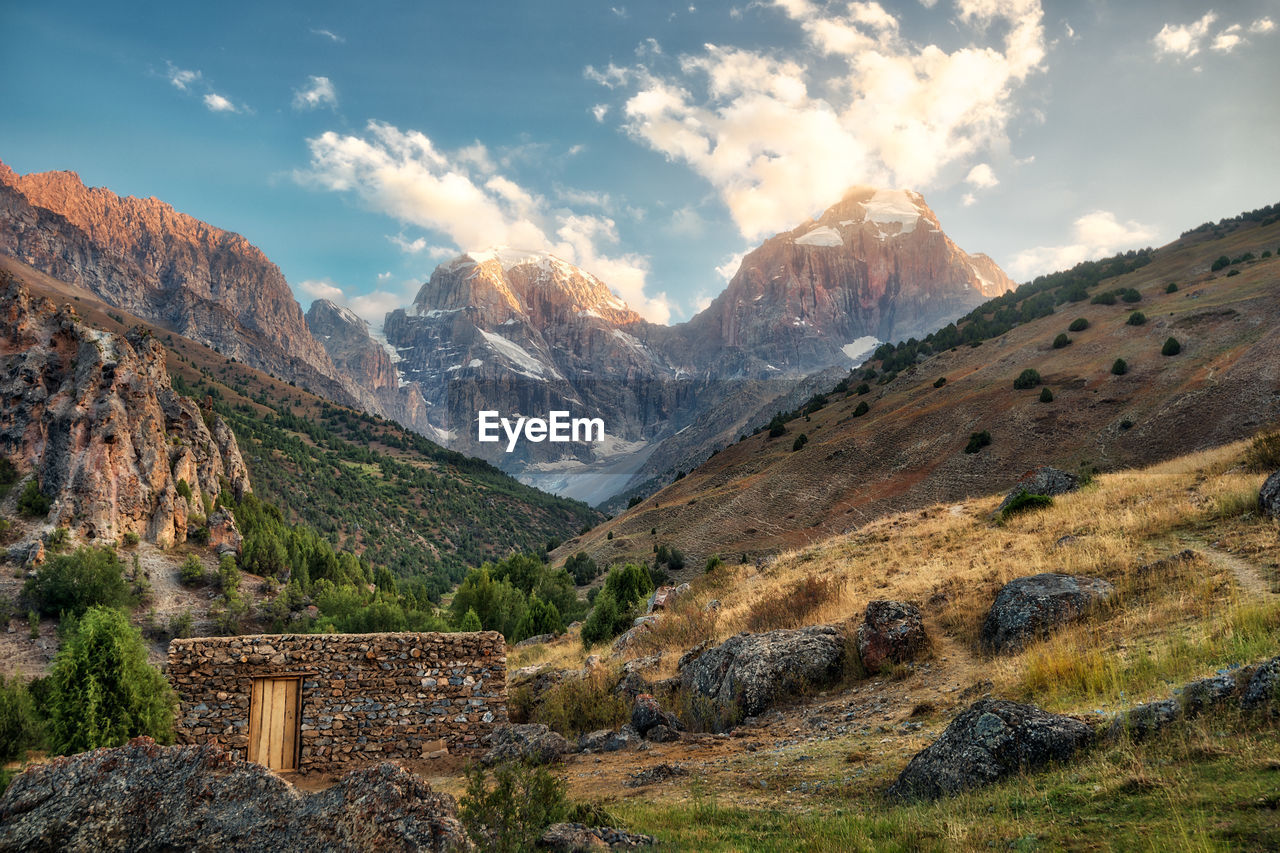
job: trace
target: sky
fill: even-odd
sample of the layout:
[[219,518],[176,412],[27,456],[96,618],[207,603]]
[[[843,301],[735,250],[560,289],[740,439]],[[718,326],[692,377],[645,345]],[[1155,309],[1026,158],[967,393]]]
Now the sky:
[[653,0],[489,0],[483,3],[403,2],[46,2],[0,4],[0,158],[19,173],[73,169],[89,185],[166,201],[184,212],[247,237],[280,266],[304,307],[320,296],[348,305],[378,327],[386,310],[407,305],[436,265],[463,251],[502,245],[549,251],[598,275],[636,310],[656,323],[686,320],[722,289],[745,251],[836,203],[848,187],[860,184],[918,190],[962,249],[990,254],[1017,281],[1130,248],[1162,245],[1192,226],[1279,201],[1280,0],[1235,0],[1229,3],[997,0],[657,2]]

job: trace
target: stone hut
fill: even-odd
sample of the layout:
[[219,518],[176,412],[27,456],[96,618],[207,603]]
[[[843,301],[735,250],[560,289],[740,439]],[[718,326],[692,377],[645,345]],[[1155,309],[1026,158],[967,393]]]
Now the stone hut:
[[478,749],[489,732],[506,721],[506,644],[500,632],[418,633],[269,635],[175,639],[168,648],[168,677],[181,702],[174,729],[179,744],[218,743],[236,757],[258,762],[274,770],[307,772],[388,759],[418,759]]

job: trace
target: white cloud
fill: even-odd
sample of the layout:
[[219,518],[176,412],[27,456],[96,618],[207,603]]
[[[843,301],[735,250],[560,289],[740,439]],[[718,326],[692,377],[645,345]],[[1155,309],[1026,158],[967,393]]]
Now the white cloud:
[[[900,34],[900,20],[876,2],[852,2],[836,13],[806,0],[773,0],[804,32],[804,51],[794,56],[713,45],[679,59],[678,70],[660,71],[642,64],[631,68],[586,69],[586,77],[610,88],[631,88],[623,110],[626,131],[673,161],[684,163],[714,186],[744,237],[754,240],[791,226],[835,201],[847,186],[864,183],[924,188],[952,164],[969,160],[984,150],[1006,146],[1014,92],[1044,59],[1043,15],[1038,0],[957,0],[955,24],[973,41],[949,53],[934,45],[920,46]],[[998,47],[980,44],[986,38],[1001,38]]]
[[346,300],[345,293],[328,279],[309,279],[298,283],[298,289],[315,299],[327,299],[336,303],[343,304]]
[[388,271],[383,272],[378,274],[377,278],[380,282],[389,280],[393,276],[392,272]]
[[206,107],[213,112],[229,112],[234,113],[239,112],[239,108],[227,98],[222,95],[215,92],[210,92],[204,95],[203,100]]
[[197,70],[180,69],[174,66],[171,62],[167,64],[167,75],[170,82],[174,87],[182,91],[189,91],[192,86],[199,83],[202,78],[202,73]]
[[615,220],[603,215],[587,215],[555,207],[505,176],[489,171],[492,162],[480,146],[452,153],[439,150],[427,135],[371,120],[363,135],[343,135],[330,131],[307,141],[311,151],[310,169],[294,174],[300,182],[336,192],[355,194],[366,206],[406,223],[440,233],[466,251],[500,245],[548,251],[597,275],[642,315],[656,322],[667,322],[671,313],[666,294],[646,294],[647,260],[633,253],[611,254],[618,241]]
[[602,122],[608,113],[610,108],[608,104],[597,104],[592,107],[591,111],[593,116],[597,122]]
[[1153,39],[1157,49],[1157,56],[1167,54],[1180,59],[1187,59],[1199,53],[1201,45],[1218,16],[1210,10],[1196,22],[1189,25],[1174,25],[1166,23]]
[[1144,244],[1157,235],[1154,230],[1135,221],[1120,222],[1113,212],[1099,210],[1081,216],[1074,223],[1074,242],[1066,245],[1032,248],[1017,254],[1006,268],[1011,276],[1017,280],[1028,280],[1037,275],[1068,268],[1082,261],[1100,258]]
[[314,28],[309,31],[315,35],[325,38],[335,43],[345,43],[345,38],[327,29],[319,28]]
[[726,282],[730,281],[736,274],[749,250],[744,250],[739,252],[729,255],[721,264],[715,267],[716,273]]
[[965,193],[962,198],[962,205],[965,207],[970,207],[976,203],[976,196],[972,193]]
[[335,88],[329,78],[322,76],[309,76],[307,84],[294,92],[293,103],[294,109],[316,109],[322,107],[336,108],[338,102]]
[[1244,38],[1240,34],[1242,28],[1240,24],[1234,24],[1219,33],[1214,39],[1210,45],[1211,49],[1217,52],[1228,53],[1238,46],[1245,42]]
[[990,165],[986,163],[981,163],[974,166],[969,172],[965,179],[965,182],[977,188],[983,189],[993,187],[998,185],[999,181],[996,177]]
[[1272,19],[1268,17],[1264,17],[1253,22],[1249,28],[1250,32],[1256,34],[1263,34],[1268,33],[1274,30],[1276,25]]

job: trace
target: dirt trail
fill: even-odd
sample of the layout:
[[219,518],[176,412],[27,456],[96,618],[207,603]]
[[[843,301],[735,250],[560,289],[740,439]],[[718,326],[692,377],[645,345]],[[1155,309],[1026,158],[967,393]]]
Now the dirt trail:
[[1197,543],[1208,560],[1231,571],[1242,591],[1252,597],[1266,599],[1280,594],[1268,579],[1265,572],[1253,562],[1217,548],[1205,542]]

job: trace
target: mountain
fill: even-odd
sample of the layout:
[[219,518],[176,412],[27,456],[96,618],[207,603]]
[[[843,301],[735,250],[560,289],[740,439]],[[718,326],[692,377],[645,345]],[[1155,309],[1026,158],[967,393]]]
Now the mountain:
[[[1132,252],[1039,279],[986,303],[952,325],[919,341],[884,347],[864,370],[796,407],[778,428],[745,437],[612,521],[565,545],[558,558],[582,549],[605,564],[629,558],[648,559],[659,541],[680,548],[693,567],[710,554],[760,556],[782,552],[852,529],[892,512],[920,509],[1006,489],[1026,471],[1047,463],[1075,473],[1139,466],[1242,439],[1280,420],[1280,218],[1248,216],[1191,231],[1162,249]],[[986,432],[991,444],[966,452],[972,434]],[[1013,382],[1026,370],[1036,371],[1029,388],[1018,390]],[[1181,346],[1175,355],[1162,354],[1170,337]],[[1112,368],[1119,358],[1128,368],[1118,376]]]
[[[772,238],[746,257],[729,286],[708,308],[686,323],[668,327],[644,322],[594,276],[546,253],[502,248],[466,254],[438,267],[408,308],[388,313],[383,332],[398,355],[401,378],[422,388],[435,434],[451,446],[482,457],[543,488],[600,503],[697,462],[786,403],[806,376],[859,363],[880,341],[932,331],[1014,285],[988,257],[966,254],[947,238],[920,194],[855,188],[819,218]],[[503,444],[478,442],[478,411],[544,416],[556,409],[603,420],[608,439],[597,446],[523,442],[509,452]]]

